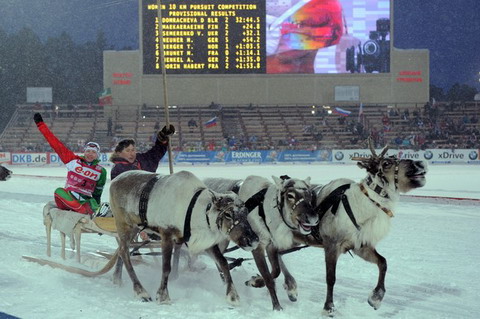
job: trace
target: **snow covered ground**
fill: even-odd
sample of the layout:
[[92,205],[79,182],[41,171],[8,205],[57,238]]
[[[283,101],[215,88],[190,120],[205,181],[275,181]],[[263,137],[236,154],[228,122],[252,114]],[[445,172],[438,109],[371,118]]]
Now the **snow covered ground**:
[[[290,302],[282,287],[283,275],[277,282],[278,295],[284,311],[274,313],[267,290],[246,287],[243,282],[257,273],[253,261],[244,262],[242,266],[234,269],[232,275],[241,299],[241,306],[234,308],[229,307],[225,300],[225,289],[211,260],[203,256],[195,263],[196,271],[187,270],[182,258],[180,278],[170,281],[169,289],[172,305],[159,305],[155,302],[143,303],[134,299],[130,280],[124,270],[124,286],[118,287],[111,282],[111,272],[95,278],[89,278],[25,261],[22,254],[46,258],[46,240],[42,217],[43,204],[53,198],[53,189],[63,185],[66,172],[64,167],[24,167],[8,166],[16,174],[9,181],[0,183],[0,318],[103,318],[193,318],[212,319],[265,318],[269,319],[320,318],[326,291],[323,249],[309,248],[284,256],[284,260],[296,279],[299,287],[298,302]],[[390,234],[376,248],[388,259],[387,290],[381,309],[375,311],[367,304],[367,297],[377,281],[377,267],[356,257],[342,256],[339,260],[334,298],[339,318],[478,318],[480,311],[480,206],[424,202],[413,202],[406,199],[397,206]],[[266,176],[287,174],[299,178],[311,176],[313,182],[322,184],[338,177],[349,177],[357,181],[365,176],[365,172],[354,166],[312,165],[277,165],[263,166],[244,165],[240,166],[192,166],[174,167],[175,171],[188,170],[200,177],[220,177],[243,178],[250,174]],[[409,194],[417,195],[480,198],[480,166],[430,165],[427,177],[427,185]],[[106,261],[90,253],[98,250],[112,252],[116,249],[116,240],[105,235],[86,234],[81,237],[84,265],[99,269]],[[148,292],[154,297],[159,285],[161,268],[154,257],[146,256],[148,263],[136,266],[137,273]],[[52,260],[60,262],[60,237],[55,230],[52,237]],[[73,252],[67,252],[66,264],[78,266],[73,257]],[[250,257],[246,252],[230,252],[231,257]],[[108,201],[108,185],[102,200]],[[168,167],[163,166],[158,172],[168,173]]]

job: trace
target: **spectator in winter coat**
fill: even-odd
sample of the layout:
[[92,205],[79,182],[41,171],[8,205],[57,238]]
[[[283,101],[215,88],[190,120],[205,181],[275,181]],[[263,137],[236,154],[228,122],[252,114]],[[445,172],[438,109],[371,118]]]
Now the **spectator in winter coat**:
[[157,134],[157,138],[153,147],[145,153],[137,153],[134,139],[124,139],[118,142],[110,159],[110,160],[114,165],[111,171],[111,181],[120,174],[127,171],[134,170],[142,170],[152,172],[156,172],[160,161],[166,153],[170,135],[174,134],[175,130],[174,126],[170,125],[168,129],[165,125]]
[[34,120],[37,127],[51,147],[57,153],[61,160],[66,166],[68,171],[66,185],[55,190],[54,197],[57,207],[64,210],[71,210],[82,214],[91,215],[97,210],[100,204],[101,197],[107,176],[106,169],[99,165],[100,146],[94,142],[88,142],[84,148],[84,155],[80,156],[76,155],[59,140],[50,130],[44,122],[40,113],[34,113]]

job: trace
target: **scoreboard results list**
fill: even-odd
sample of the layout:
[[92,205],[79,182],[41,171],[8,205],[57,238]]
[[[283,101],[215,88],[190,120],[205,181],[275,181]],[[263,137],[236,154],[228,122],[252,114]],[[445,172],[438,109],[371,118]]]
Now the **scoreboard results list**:
[[[265,0],[171,0],[161,1],[162,37],[163,41],[166,73],[171,74],[231,74],[266,73],[265,36]],[[143,64],[144,74],[161,74],[160,31],[157,0],[142,0],[143,49]]]

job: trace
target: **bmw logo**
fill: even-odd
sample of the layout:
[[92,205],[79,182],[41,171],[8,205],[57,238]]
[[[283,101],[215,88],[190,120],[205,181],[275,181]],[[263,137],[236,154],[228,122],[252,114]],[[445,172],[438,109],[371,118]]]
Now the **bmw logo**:
[[339,161],[343,159],[344,157],[344,156],[343,152],[339,152],[341,151],[337,152],[336,151],[334,158],[335,156],[335,159]]
[[476,160],[478,157],[478,153],[475,151],[471,151],[469,154],[470,161],[471,160]]
[[424,156],[425,159],[427,160],[431,160],[433,156],[433,153],[430,151],[425,151]]

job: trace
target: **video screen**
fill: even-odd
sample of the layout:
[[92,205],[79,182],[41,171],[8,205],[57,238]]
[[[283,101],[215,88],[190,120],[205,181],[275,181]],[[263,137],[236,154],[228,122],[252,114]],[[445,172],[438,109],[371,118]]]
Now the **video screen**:
[[[171,0],[162,2],[162,30],[166,72],[173,74],[297,74],[382,73],[390,72],[390,0]],[[160,53],[160,35],[156,0],[142,0],[143,52],[144,74],[161,74]]]

